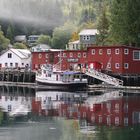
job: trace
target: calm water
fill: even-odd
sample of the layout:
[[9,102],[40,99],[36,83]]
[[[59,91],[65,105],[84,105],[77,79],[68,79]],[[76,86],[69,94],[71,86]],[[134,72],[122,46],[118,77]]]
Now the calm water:
[[0,87],[0,136],[0,140],[61,140],[132,140],[140,140],[140,93],[132,91],[127,92],[119,91],[102,91],[102,90],[86,92],[75,92],[41,91],[35,91],[34,89],[14,87]]

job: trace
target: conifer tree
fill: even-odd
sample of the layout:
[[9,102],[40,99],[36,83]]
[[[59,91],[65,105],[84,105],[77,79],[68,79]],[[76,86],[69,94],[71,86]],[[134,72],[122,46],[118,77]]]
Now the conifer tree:
[[114,43],[121,44],[131,45],[136,46],[140,45],[140,1],[138,0],[114,0],[112,1],[111,12],[111,22],[110,29],[111,37]]

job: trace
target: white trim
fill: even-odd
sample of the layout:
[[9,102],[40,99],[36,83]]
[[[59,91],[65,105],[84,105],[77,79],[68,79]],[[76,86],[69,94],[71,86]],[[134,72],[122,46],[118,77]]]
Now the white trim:
[[119,49],[115,49],[115,54],[117,54],[118,55],[120,50]]
[[127,55],[129,54],[129,49],[124,49],[124,54]]
[[120,123],[120,121],[119,117],[115,117],[115,124],[117,127]]
[[102,55],[103,53],[103,49],[99,49],[99,55]]
[[38,56],[39,59],[43,58],[42,57],[42,53],[39,53]]
[[115,63],[115,68],[118,69],[120,68],[120,64],[119,63]]
[[107,63],[107,68],[111,68],[111,63]]
[[[140,50],[134,50],[133,53],[133,60],[138,61],[140,61]],[[138,55],[139,58],[137,59],[134,58],[134,53],[136,53],[137,51]]]
[[92,55],[95,55],[96,52],[95,49],[92,49],[91,52]]
[[48,53],[46,53],[46,58],[48,58]]
[[110,55],[111,53],[111,49],[107,49],[107,54]]
[[66,53],[63,53],[63,57],[67,57]]
[[86,53],[83,53],[83,58],[86,58]]
[[69,57],[73,57],[73,53],[71,52],[70,51]]
[[78,53],[78,56],[76,57],[81,58],[81,53]]
[[124,63],[124,69],[129,69],[129,63]]

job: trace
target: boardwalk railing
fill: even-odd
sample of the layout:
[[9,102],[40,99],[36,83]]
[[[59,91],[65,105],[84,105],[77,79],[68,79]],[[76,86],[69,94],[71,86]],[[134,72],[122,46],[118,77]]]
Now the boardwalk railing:
[[109,84],[116,86],[123,86],[123,81],[119,79],[113,77],[104,73],[97,71],[93,69],[89,69],[88,71],[85,71],[85,74],[89,76],[93,77],[102,81]]

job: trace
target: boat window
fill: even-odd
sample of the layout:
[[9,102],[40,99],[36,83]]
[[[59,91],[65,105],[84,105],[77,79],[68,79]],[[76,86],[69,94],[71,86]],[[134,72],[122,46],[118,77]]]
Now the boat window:
[[44,75],[46,72],[46,70],[43,70]]
[[51,74],[48,74],[48,77],[51,77]]

